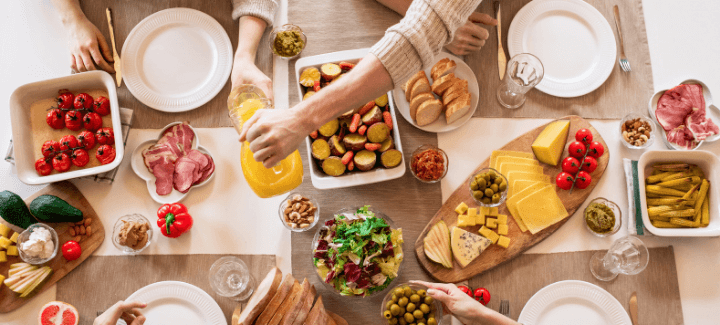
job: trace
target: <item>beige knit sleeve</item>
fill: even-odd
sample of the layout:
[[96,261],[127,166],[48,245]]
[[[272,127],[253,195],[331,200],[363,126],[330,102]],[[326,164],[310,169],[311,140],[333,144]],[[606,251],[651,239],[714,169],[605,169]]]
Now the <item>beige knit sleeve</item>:
[[237,19],[242,16],[252,16],[260,18],[267,22],[268,26],[272,26],[276,9],[277,9],[279,0],[231,0],[233,7],[232,15],[233,19]]
[[395,85],[403,83],[415,73],[424,67],[432,64],[435,55],[439,53],[443,47],[452,41],[455,31],[465,23],[470,15],[480,4],[481,0],[414,0],[408,10],[404,18],[397,24],[389,28],[382,39],[371,48],[370,52],[377,56],[389,73]]

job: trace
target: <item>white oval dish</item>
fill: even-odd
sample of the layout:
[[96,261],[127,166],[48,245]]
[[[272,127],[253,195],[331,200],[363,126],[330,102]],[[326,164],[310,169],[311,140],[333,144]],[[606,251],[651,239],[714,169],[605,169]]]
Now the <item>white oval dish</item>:
[[[191,187],[185,194],[173,189],[170,194],[162,196],[157,194],[155,182],[156,178],[146,167],[142,153],[145,149],[155,144],[162,136],[167,129],[175,125],[181,124],[183,122],[173,122],[164,127],[160,132],[157,139],[147,140],[136,147],[132,154],[131,163],[132,168],[137,176],[146,181],[148,191],[155,202],[165,204],[179,202],[187,196],[193,188],[205,185],[213,179],[215,171],[204,181]],[[199,137],[195,129],[188,125],[192,129],[195,136],[191,147],[201,152],[210,156],[215,161],[212,154],[204,147],[199,144]]]

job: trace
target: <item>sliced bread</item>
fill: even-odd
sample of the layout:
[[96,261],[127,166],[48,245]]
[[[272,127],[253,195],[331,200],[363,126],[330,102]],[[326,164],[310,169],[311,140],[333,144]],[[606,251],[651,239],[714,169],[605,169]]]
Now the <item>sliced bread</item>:
[[454,100],[467,92],[461,90],[451,91],[449,88],[443,95],[442,99],[443,105],[447,108],[448,105]]
[[412,97],[411,95],[413,86],[418,80],[423,79],[423,78],[427,80],[427,76],[423,70],[421,70],[414,75],[407,81],[403,87],[404,92],[405,90],[406,99],[409,103],[411,101]]
[[433,72],[432,76],[433,80],[436,80],[441,77],[450,73],[454,73],[456,69],[457,65],[454,60],[450,60],[450,61],[443,65]]
[[324,316],[326,313],[322,300],[322,296],[319,296],[304,323],[306,325],[311,325],[324,324],[325,320],[324,321]]
[[415,122],[416,120],[416,115],[417,109],[420,105],[426,101],[431,100],[436,98],[430,93],[424,93],[422,94],[421,94],[416,97],[414,97],[410,103],[410,113],[411,117]]
[[[285,325],[291,325],[299,313],[302,308],[306,298],[310,293],[312,285],[311,285],[307,279],[304,279],[301,285],[302,289],[299,295],[291,302],[291,306],[283,316],[281,322],[278,324]],[[312,289],[314,292],[314,287]]]
[[283,302],[284,302],[291,292],[293,285],[297,282],[291,274],[287,274],[285,278],[277,291],[275,295],[265,309],[260,315],[257,319],[255,323],[257,325],[267,325],[270,321]]
[[450,124],[456,121],[463,116],[467,114],[470,109],[471,103],[471,96],[469,93],[465,93],[451,102],[448,106],[445,113],[446,117],[447,123]]
[[469,84],[467,80],[457,78],[453,84],[446,90],[446,93],[458,92],[463,93],[467,93],[468,91],[468,84]]
[[291,325],[301,325],[305,322],[315,300],[316,291],[315,287],[311,284],[310,289],[303,301],[301,301],[301,308]]
[[426,78],[422,78],[415,82],[411,90],[411,94],[410,99],[414,98],[420,94],[425,93],[429,93],[431,92],[431,88],[429,82]]
[[443,107],[441,101],[437,99],[433,99],[423,102],[418,108],[416,114],[416,122],[418,126],[422,126],[427,125],[432,123],[439,118],[442,112]]
[[251,325],[267,306],[276,293],[282,281],[282,272],[276,267],[271,270],[257,287],[252,295],[245,308],[238,317],[238,324],[243,325]]
[[297,280],[294,281],[293,287],[290,293],[283,302],[276,312],[272,317],[268,324],[272,325],[276,325],[280,324],[283,318],[287,313],[297,302],[299,300],[303,290],[303,285],[299,284]]
[[445,65],[451,61],[449,58],[444,58],[435,63],[431,69],[430,73],[434,80],[436,80],[436,78],[434,76],[436,75],[438,70],[442,69]]
[[448,89],[454,84],[456,83],[457,77],[453,74],[455,73],[451,73],[446,75],[435,80],[431,87],[433,92],[439,96],[442,96],[444,92]]

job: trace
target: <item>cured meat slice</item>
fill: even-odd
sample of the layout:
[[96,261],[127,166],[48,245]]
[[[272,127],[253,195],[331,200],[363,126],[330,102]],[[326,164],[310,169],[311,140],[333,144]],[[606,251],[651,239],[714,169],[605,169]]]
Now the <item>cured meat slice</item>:
[[667,132],[667,137],[668,141],[677,145],[685,148],[690,149],[694,148],[697,144],[691,132],[683,125]]
[[176,155],[180,157],[186,154],[192,149],[192,145],[195,135],[193,131],[185,121],[168,129],[164,132],[162,138],[157,142],[160,144],[167,143]]
[[201,152],[193,149],[185,156],[190,159],[191,159],[198,164],[199,167],[192,176],[193,182],[194,185],[202,176],[204,171],[208,168],[209,162],[207,156]]
[[706,117],[706,109],[702,85],[698,84],[681,84],[665,92],[659,99],[655,113],[658,121],[666,132],[668,141],[683,147],[690,149],[695,147],[699,141],[705,140],[709,136],[720,133],[720,129],[710,118]]
[[686,117],[685,125],[692,134],[695,139],[699,141],[704,140],[709,136],[720,133],[720,128],[710,119],[705,116],[705,110],[703,109],[693,108],[693,112]]
[[173,180],[174,188],[178,191],[182,193],[186,193],[195,182],[194,176],[200,168],[199,164],[186,156],[180,158],[176,163],[173,176]]
[[666,131],[672,130],[684,124],[686,116],[692,111],[693,103],[690,99],[691,96],[689,95],[687,85],[679,85],[665,92],[658,101],[657,108],[655,112],[657,120]]
[[154,162],[153,167],[153,174],[155,175],[156,179],[155,183],[156,187],[156,193],[159,195],[167,195],[171,193],[173,188],[174,174],[175,166],[175,162],[170,160],[168,157],[162,157]]
[[209,155],[205,155],[207,158],[209,163],[207,169],[203,171],[203,175],[202,176],[196,183],[196,184],[201,183],[208,179],[212,174],[214,171],[215,167],[214,160]]

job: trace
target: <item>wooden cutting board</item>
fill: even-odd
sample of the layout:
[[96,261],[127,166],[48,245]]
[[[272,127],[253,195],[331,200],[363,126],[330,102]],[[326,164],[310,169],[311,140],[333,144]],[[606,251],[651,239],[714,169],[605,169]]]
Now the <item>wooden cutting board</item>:
[[[453,259],[453,269],[447,269],[436,263],[429,260],[424,253],[423,240],[428,232],[435,223],[443,219],[450,229],[457,224],[457,213],[453,210],[463,201],[471,207],[477,206],[471,195],[468,184],[470,177],[474,176],[480,169],[489,167],[490,158],[486,159],[452,194],[427,225],[415,243],[415,252],[421,266],[432,276],[441,281],[451,283],[461,282],[510,260],[549,236],[564,224],[586,200],[604,173],[609,161],[609,152],[605,143],[598,131],[591,126],[589,122],[578,116],[568,116],[561,119],[570,119],[570,123],[567,143],[561,160],[568,156],[567,147],[574,139],[575,132],[582,128],[587,128],[593,133],[594,141],[601,142],[606,149],[604,155],[597,159],[598,163],[597,169],[591,175],[593,182],[584,190],[574,189],[572,194],[568,191],[555,188],[568,213],[568,217],[533,235],[529,231],[522,232],[504,203],[499,208],[499,213],[508,215],[508,223],[509,229],[508,236],[511,240],[510,246],[506,249],[496,245],[492,245],[483,252],[479,257],[463,268]],[[531,144],[547,125],[543,125],[520,136],[499,149],[532,153]],[[552,166],[541,163],[544,174],[550,176],[553,184],[557,174],[562,171],[560,165]],[[464,228],[477,233],[480,226]]]
[[[67,261],[62,255],[60,247],[55,258],[43,265],[53,268],[53,272],[49,278],[27,298],[19,298],[19,294],[14,292],[4,285],[0,286],[0,313],[6,313],[21,307],[39,293],[45,291],[73,270],[91,255],[101,244],[106,236],[102,222],[90,204],[75,185],[67,181],[57,183],[53,183],[24,200],[29,205],[31,201],[41,195],[47,194],[57,196],[82,211],[85,218],[93,218],[91,226],[93,231],[91,236],[84,236],[80,244],[82,251],[81,257],[73,261]],[[72,239],[68,231],[71,223],[47,223],[57,231],[60,246],[67,241]],[[0,274],[7,276],[11,264],[22,262],[19,256],[8,256],[8,261],[0,264]],[[22,230],[17,227],[11,226],[14,231]],[[9,225],[4,220],[0,219],[2,223]]]

